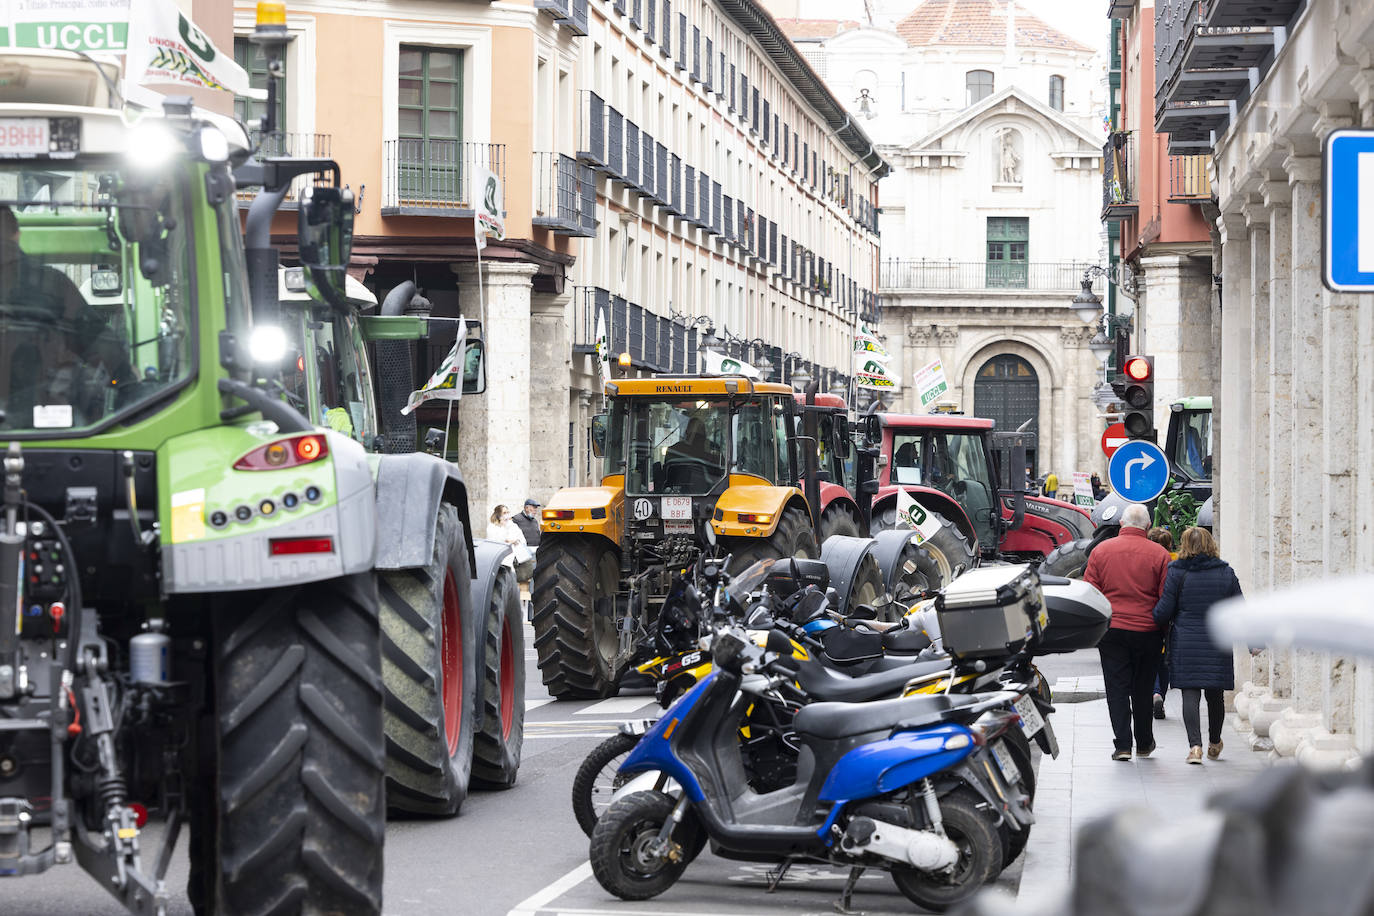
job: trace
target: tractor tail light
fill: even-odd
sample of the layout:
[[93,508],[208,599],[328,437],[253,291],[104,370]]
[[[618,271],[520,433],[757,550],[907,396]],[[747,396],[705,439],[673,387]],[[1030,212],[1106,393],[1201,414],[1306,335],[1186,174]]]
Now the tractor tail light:
[[542,511],[542,518],[547,521],[564,521],[571,520],[574,516],[573,510],[546,509]]
[[771,524],[772,514],[744,513],[739,513],[738,517],[739,523],[758,524]]
[[274,538],[269,541],[269,552],[271,556],[282,556],[308,554],[333,553],[332,537],[301,537],[299,538]]
[[251,451],[239,459],[233,466],[236,470],[256,471],[261,470],[273,470],[298,466],[318,461],[328,455],[328,445],[323,435],[309,434],[276,441],[260,447]]

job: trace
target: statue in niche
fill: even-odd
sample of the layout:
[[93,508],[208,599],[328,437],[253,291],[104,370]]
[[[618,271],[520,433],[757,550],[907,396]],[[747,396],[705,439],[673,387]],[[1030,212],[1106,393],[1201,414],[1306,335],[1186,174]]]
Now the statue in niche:
[[1017,149],[1019,136],[1016,130],[1009,128],[1005,128],[998,132],[999,139],[999,159],[998,182],[1006,184],[1021,184],[1021,156]]

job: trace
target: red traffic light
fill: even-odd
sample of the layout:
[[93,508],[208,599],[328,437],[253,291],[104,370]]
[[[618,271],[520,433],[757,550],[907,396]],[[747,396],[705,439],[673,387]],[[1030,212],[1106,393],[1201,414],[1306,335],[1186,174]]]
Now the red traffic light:
[[1125,376],[1134,381],[1146,381],[1151,377],[1152,369],[1148,357],[1136,356],[1127,358],[1124,368]]

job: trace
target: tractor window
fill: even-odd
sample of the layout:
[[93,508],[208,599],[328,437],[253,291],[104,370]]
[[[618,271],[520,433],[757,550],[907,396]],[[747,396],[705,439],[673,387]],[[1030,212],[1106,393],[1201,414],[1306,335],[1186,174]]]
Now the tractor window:
[[1211,480],[1212,449],[1211,432],[1211,411],[1184,411],[1182,415],[1173,458],[1176,465],[1193,480]]
[[[299,309],[296,320],[287,323],[292,329],[293,346],[283,372],[283,386],[288,401],[304,413],[313,414],[311,421],[367,443],[377,434],[377,422],[365,363],[358,360],[357,355],[361,343],[354,315],[344,316],[327,309]],[[311,398],[311,388],[318,390],[318,397]]]
[[733,417],[734,447],[734,463],[731,470],[764,478],[773,484],[777,482],[779,465],[778,426],[773,417],[774,400],[749,402],[740,407]]
[[890,469],[890,478],[892,483],[918,485],[923,484],[923,463],[922,458],[925,453],[922,437],[918,435],[906,435],[896,434],[893,440],[893,451]]
[[938,469],[938,477],[934,471],[930,478],[942,490],[952,496],[962,507],[973,524],[979,540],[984,545],[996,544],[996,530],[993,516],[997,506],[996,493],[991,480],[983,436],[976,433],[938,433],[930,436],[932,467]]
[[193,287],[190,266],[194,222],[187,218],[181,173],[173,169],[155,175],[124,173],[118,165],[48,161],[36,163],[13,160],[0,166],[0,435],[70,436],[73,430],[99,428],[167,393],[190,377],[193,367]]
[[626,492],[705,495],[725,474],[726,457],[729,453],[730,419],[726,400],[660,401],[638,400],[629,410],[629,462],[626,485]]

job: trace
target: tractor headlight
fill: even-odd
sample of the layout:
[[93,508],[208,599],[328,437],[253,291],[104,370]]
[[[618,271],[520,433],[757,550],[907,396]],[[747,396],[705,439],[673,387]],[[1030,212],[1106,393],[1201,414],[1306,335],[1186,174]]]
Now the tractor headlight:
[[249,350],[253,363],[260,365],[278,365],[287,353],[287,338],[282,328],[276,325],[258,325],[253,328],[249,341]]
[[229,146],[227,138],[222,131],[211,125],[204,125],[197,133],[197,142],[201,156],[205,161],[218,163],[227,161],[229,157]]

